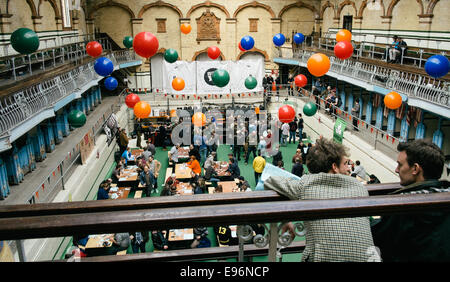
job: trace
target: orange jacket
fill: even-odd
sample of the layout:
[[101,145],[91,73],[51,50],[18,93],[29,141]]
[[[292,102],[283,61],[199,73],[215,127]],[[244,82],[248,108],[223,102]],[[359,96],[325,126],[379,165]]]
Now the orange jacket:
[[200,164],[198,160],[193,160],[195,161],[191,161],[187,163],[188,167],[192,169],[191,170],[195,173],[199,175],[200,173],[201,175],[201,168]]

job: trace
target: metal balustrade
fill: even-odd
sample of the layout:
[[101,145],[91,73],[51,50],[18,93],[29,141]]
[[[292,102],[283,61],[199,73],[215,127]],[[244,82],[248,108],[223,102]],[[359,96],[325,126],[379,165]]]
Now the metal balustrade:
[[[79,89],[93,80],[101,77],[94,72],[94,61],[80,66],[72,70],[22,90],[6,97],[0,98],[0,136],[6,134],[11,129],[32,118],[39,113],[44,110],[52,107],[56,102]],[[118,64],[137,60],[132,51],[125,50],[112,53],[106,56],[115,64]],[[116,53],[119,58],[116,59]]]
[[[385,67],[379,66],[364,62],[356,61],[352,59],[342,60],[332,56],[330,58],[330,71],[342,75],[357,79],[370,84],[375,85],[398,92],[412,98],[419,99],[438,105],[442,107],[450,108],[450,94],[449,83],[441,80],[418,74],[409,72],[390,69]],[[276,57],[297,59],[306,66],[309,57],[316,52],[308,50],[297,49],[291,56],[287,56],[288,52],[284,50],[289,48],[275,48],[272,54]]]

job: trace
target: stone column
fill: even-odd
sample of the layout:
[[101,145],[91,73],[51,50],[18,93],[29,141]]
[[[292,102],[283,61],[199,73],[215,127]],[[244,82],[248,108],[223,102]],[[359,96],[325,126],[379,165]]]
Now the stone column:
[[34,16],[32,17],[34,30],[36,32],[44,31],[42,29],[42,16]]
[[225,52],[224,52],[227,59],[228,60],[236,60],[237,57],[240,51],[238,47],[239,41],[240,39],[236,38],[236,29],[237,19],[235,18],[227,18],[226,21],[226,33],[224,37],[224,42],[228,43],[228,45],[224,46]]

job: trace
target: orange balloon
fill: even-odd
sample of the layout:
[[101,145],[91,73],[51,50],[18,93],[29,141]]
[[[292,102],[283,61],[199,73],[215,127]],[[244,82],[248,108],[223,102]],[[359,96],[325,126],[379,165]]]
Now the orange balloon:
[[258,114],[260,113],[260,108],[258,107],[255,108],[255,113]]
[[190,24],[186,23],[182,24],[180,28],[182,33],[187,34],[189,34],[190,33],[192,28]]
[[341,41],[351,41],[352,36],[351,32],[345,29],[340,29],[336,35],[336,41],[340,42]]
[[179,91],[183,90],[185,86],[185,83],[183,79],[178,77],[177,77],[175,78],[174,78],[172,82],[172,86],[174,90]]
[[171,110],[170,111],[170,117],[176,117],[177,116],[176,111],[177,110],[173,109]]
[[133,109],[134,109],[134,113],[137,118],[146,118],[150,116],[151,112],[151,107],[148,103],[144,101],[139,101],[141,102],[136,103]]
[[394,91],[389,93],[384,97],[384,103],[386,107],[393,110],[399,108],[402,104],[402,99],[401,95]]
[[192,118],[192,122],[193,122],[195,126],[200,127],[205,125],[206,123],[206,116],[202,112],[198,112],[194,114]]
[[320,53],[315,53],[317,54],[313,54],[308,60],[307,63],[307,67],[310,73],[315,76],[318,77],[322,76],[327,73],[330,67],[330,61],[328,57],[324,54]]

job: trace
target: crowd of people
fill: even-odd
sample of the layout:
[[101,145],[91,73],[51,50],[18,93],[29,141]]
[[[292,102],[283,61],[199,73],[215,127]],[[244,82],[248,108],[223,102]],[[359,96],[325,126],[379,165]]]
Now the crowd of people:
[[[249,144],[249,138],[257,139],[253,132],[245,131],[249,124],[241,124],[235,133],[241,130],[245,140],[244,145],[232,145],[228,158],[228,167],[227,171],[232,179],[237,179],[238,192],[253,191],[249,182],[240,172],[239,162],[243,156],[246,167],[251,160],[256,185],[260,180],[266,164],[272,157],[272,164],[283,169],[287,157],[292,164],[292,173],[300,177],[297,182],[281,177],[271,176],[264,181],[264,188],[274,190],[291,199],[318,199],[360,197],[369,196],[364,184],[375,184],[381,181],[373,174],[369,175],[360,160],[350,161],[347,147],[321,137],[313,142],[303,142],[303,120],[300,113],[294,122],[280,125],[280,144],[267,144],[272,131],[264,132],[265,138],[260,138],[258,143]],[[449,235],[448,214],[443,211],[432,213],[423,212],[414,216],[408,215],[383,216],[379,218],[364,217],[310,221],[305,221],[306,233],[306,247],[302,257],[302,261],[402,261],[421,260],[434,261],[450,259],[450,247],[444,239]],[[444,165],[443,152],[430,141],[417,140],[408,143],[400,143],[398,147],[397,172],[400,178],[400,184],[405,187],[392,194],[409,194],[450,192],[449,182],[439,180]],[[193,188],[194,194],[208,193],[208,183],[213,186],[213,193],[222,193],[223,189],[214,165],[217,160],[218,144],[209,142],[204,136],[194,135],[194,142],[189,148],[189,159],[186,165],[192,169],[190,182]],[[129,232],[127,237],[116,234],[113,241],[118,250],[125,248],[126,244],[119,240],[128,241],[134,252],[145,252],[145,244],[152,238],[155,250],[169,250],[167,230]],[[149,141],[138,161],[138,165],[142,170],[140,174],[140,183],[148,189],[153,189],[153,193],[158,192],[157,186],[160,164],[154,159],[155,146]],[[123,155],[111,177],[100,184],[98,195],[98,199],[108,199],[108,187],[117,180],[120,170],[126,166],[129,149],[128,144],[122,143]],[[230,225],[218,225],[213,228],[220,245],[230,245],[238,243],[236,237],[231,237]],[[190,246],[194,248],[211,246],[208,236],[208,227],[194,228],[194,238]],[[177,188],[178,180],[174,173],[165,180],[160,196],[171,196],[178,195]],[[180,145],[176,144],[169,150],[169,160],[174,164],[178,163],[178,150]],[[291,156],[283,156],[287,151],[279,148],[288,143],[299,143]],[[340,238],[338,244],[330,238]]]

